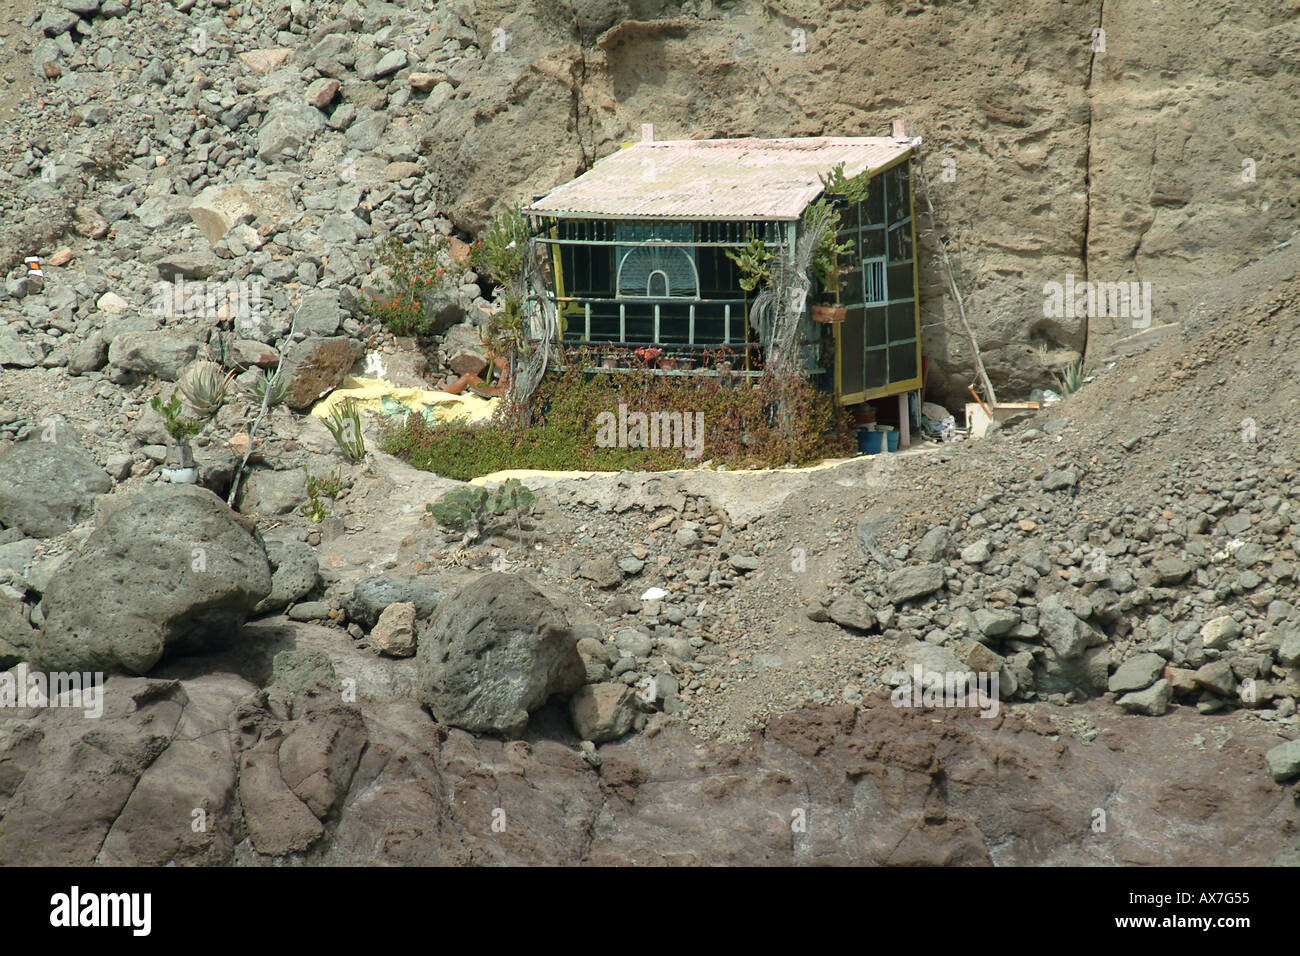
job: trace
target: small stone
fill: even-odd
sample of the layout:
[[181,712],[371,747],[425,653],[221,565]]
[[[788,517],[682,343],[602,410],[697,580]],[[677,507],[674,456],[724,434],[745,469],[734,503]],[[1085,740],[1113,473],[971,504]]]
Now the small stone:
[[1200,630],[1203,646],[1222,650],[1233,639],[1241,635],[1243,626],[1229,615],[1223,615],[1215,618],[1204,624]]
[[1108,688],[1112,693],[1123,693],[1141,690],[1151,685],[1160,677],[1165,667],[1165,660],[1158,655],[1149,653],[1138,655],[1124,662],[1109,679]]
[[293,51],[288,48],[275,48],[249,51],[239,54],[239,59],[255,74],[262,75],[272,72],[288,61]]
[[391,51],[383,56],[374,67],[374,74],[376,78],[387,76],[402,69],[407,65],[408,59],[406,52],[400,49]]
[[410,657],[416,652],[416,634],[415,629],[416,607],[412,602],[398,602],[389,605],[380,613],[379,618],[370,634],[371,641],[376,650],[393,657]]
[[1230,666],[1227,661],[1219,660],[1205,664],[1196,670],[1195,679],[1198,685],[1223,697],[1231,697],[1236,686],[1236,679]]
[[1117,702],[1126,712],[1149,716],[1160,716],[1166,712],[1172,699],[1172,686],[1168,680],[1161,679],[1146,689],[1125,695],[1119,698]]
[[834,601],[827,611],[829,618],[842,627],[863,631],[869,630],[876,625],[876,617],[871,608],[861,599],[851,595],[843,595]]
[[1271,748],[1264,756],[1273,779],[1277,782],[1284,782],[1300,774],[1300,738]]
[[1154,568],[1158,581],[1162,585],[1169,585],[1176,584],[1184,580],[1192,572],[1189,563],[1177,558],[1167,557],[1155,561]]
[[340,83],[336,80],[325,76],[309,84],[306,93],[306,101],[312,106],[318,109],[325,109],[334,99],[340,88]]

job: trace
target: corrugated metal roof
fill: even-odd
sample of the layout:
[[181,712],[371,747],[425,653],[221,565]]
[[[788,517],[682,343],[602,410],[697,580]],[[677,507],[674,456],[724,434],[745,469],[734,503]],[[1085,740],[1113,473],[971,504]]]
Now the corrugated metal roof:
[[698,140],[640,142],[603,158],[581,177],[558,187],[526,208],[527,212],[564,217],[761,220],[796,220],[824,189],[820,177],[842,162],[847,176],[884,167],[908,153],[919,140],[884,137],[817,137],[811,138]]

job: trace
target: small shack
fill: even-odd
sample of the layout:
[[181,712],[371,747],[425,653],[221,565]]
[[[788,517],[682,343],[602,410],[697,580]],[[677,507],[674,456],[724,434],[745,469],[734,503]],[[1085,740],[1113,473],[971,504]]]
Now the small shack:
[[[699,352],[726,346],[736,351],[741,374],[762,374],[773,329],[753,308],[756,293],[741,288],[744,275],[727,251],[744,249],[757,237],[771,254],[792,263],[802,240],[804,214],[818,199],[828,198],[840,212],[838,267],[828,289],[818,281],[801,308],[799,347],[808,376],[846,406],[920,389],[922,373],[911,161],[919,144],[895,124],[893,136],[655,141],[649,126],[640,141],[597,161],[589,171],[526,205],[545,285],[534,327],[545,325],[562,344],[607,349],[611,357],[653,348],[669,374],[691,369]],[[846,177],[870,176],[866,197],[853,205],[827,192],[827,180],[837,169]],[[831,297],[838,306],[829,322],[814,321],[814,305]],[[619,367],[612,357],[604,367]]]

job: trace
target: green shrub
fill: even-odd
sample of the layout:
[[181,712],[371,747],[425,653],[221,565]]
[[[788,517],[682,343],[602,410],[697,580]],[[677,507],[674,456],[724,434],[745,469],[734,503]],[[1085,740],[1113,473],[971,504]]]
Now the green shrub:
[[169,400],[165,404],[159,394],[151,400],[151,406],[164,420],[164,426],[173,440],[179,443],[201,432],[205,425],[204,421],[183,418],[180,414],[183,409],[183,404],[177,390],[173,390]]
[[[584,372],[596,362],[584,350],[566,355],[563,370],[547,374],[534,396],[534,425],[523,428],[501,420],[478,424],[429,422],[417,415],[391,419],[383,426],[381,448],[419,468],[461,481],[507,469],[619,471],[691,468],[707,460],[732,468],[811,464],[826,458],[852,454],[852,435],[847,412],[812,384],[801,379],[782,382],[723,375],[660,376],[644,370],[608,375]],[[617,419],[621,402],[629,413],[703,414],[703,441],[700,457],[691,457],[683,447],[605,447],[600,441],[602,411]],[[779,397],[790,412],[784,421],[774,421],[773,407]],[[726,355],[719,351],[714,364],[721,364]]]

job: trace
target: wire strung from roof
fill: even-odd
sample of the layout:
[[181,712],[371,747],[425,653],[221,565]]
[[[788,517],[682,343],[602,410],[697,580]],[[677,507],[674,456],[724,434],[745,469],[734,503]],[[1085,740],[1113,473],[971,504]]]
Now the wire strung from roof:
[[929,184],[924,169],[923,155],[919,147],[915,151],[916,176],[919,187],[918,192],[924,201],[931,224],[936,245],[940,253],[940,259],[974,363],[976,376],[991,409],[997,406],[997,399],[983,362],[975,336],[966,316],[963,298],[958,287],[946,240],[943,236],[931,198]]

